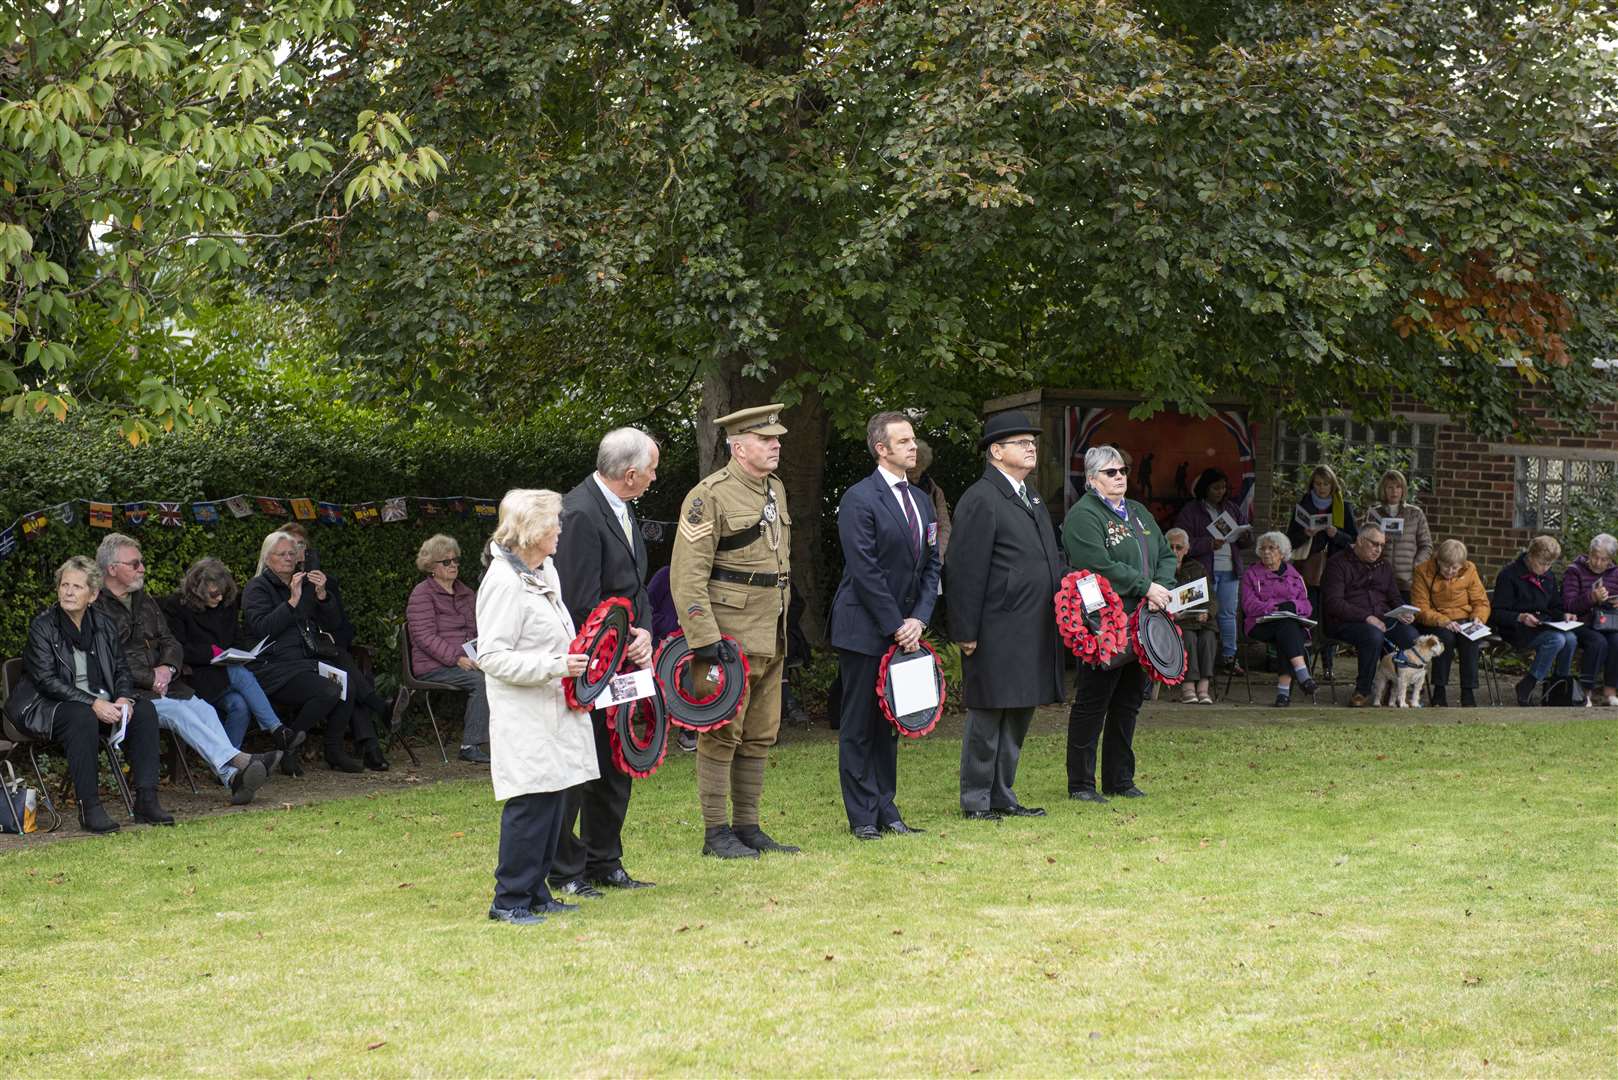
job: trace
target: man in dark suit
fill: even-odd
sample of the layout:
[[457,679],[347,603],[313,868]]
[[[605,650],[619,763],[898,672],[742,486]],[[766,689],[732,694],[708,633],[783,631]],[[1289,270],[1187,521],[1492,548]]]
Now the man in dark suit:
[[1063,578],[1063,565],[1053,522],[1044,503],[1025,483],[1038,464],[1038,429],[1021,412],[1004,412],[988,419],[979,445],[988,460],[983,476],[963,493],[954,511],[954,526],[945,564],[945,595],[950,636],[961,645],[967,714],[961,757],[961,807],[966,818],[997,821],[1004,816],[1044,816],[1044,809],[1021,806],[1012,790],[1023,742],[1036,706],[1064,700],[1062,646],[1055,623],[1053,600]]
[[[609,431],[599,445],[596,471],[564,496],[561,535],[554,557],[564,601],[576,626],[582,626],[602,599],[628,597],[632,605],[631,640],[625,654],[630,662],[646,668],[652,659],[651,609],[646,589],[647,553],[631,501],[644,493],[655,480],[660,451],[655,439],[633,427]],[[623,867],[621,835],[633,781],[613,763],[605,709],[591,712],[600,776],[567,791],[562,832],[549,880],[553,890],[587,898],[602,897],[598,886],[630,889],[652,885],[632,878]]]
[[905,824],[895,803],[898,734],[879,711],[875,690],[881,657],[896,643],[903,651],[916,648],[936,603],[939,577],[938,532],[931,499],[918,494],[907,481],[907,471],[915,465],[917,445],[911,422],[902,412],[881,412],[869,420],[867,440],[878,469],[846,490],[838,508],[838,529],[845,565],[829,614],[829,640],[838,653],[842,692],[839,734],[839,769],[844,803],[853,836],[863,840],[877,840],[882,832],[905,834],[922,831]]

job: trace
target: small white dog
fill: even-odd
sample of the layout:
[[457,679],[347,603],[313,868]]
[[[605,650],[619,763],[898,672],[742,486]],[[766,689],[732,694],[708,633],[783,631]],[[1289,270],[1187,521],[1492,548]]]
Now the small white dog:
[[1421,707],[1420,695],[1426,681],[1431,660],[1445,651],[1442,643],[1435,635],[1423,635],[1410,647],[1382,657],[1377,666],[1371,699],[1373,705],[1381,706],[1391,686],[1393,699],[1388,703],[1395,707]]

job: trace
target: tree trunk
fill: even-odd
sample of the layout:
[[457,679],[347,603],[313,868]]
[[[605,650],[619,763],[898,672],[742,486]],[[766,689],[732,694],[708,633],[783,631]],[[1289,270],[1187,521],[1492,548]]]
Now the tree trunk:
[[[785,488],[792,521],[790,573],[805,606],[801,628],[812,644],[821,644],[824,636],[824,603],[819,581],[822,517],[824,463],[830,424],[819,390],[811,390],[781,415],[788,432],[782,439],[782,451],[778,474]],[[723,434],[713,420],[737,409],[770,403],[779,385],[799,372],[799,361],[786,359],[777,364],[771,385],[741,377],[742,356],[732,355],[704,377],[702,402],[698,411],[697,445],[703,477],[722,467],[729,458]]]

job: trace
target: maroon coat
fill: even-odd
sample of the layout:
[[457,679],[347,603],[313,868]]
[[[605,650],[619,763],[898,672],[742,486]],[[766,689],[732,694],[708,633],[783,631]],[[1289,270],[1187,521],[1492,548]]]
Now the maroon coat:
[[1328,560],[1321,580],[1322,614],[1325,622],[1332,625],[1362,623],[1370,616],[1381,617],[1403,603],[1390,565],[1385,559],[1366,564],[1351,547]]
[[1618,601],[1618,561],[1612,564],[1602,573],[1598,575],[1589,567],[1586,556],[1581,555],[1566,567],[1562,582],[1563,607],[1568,614],[1583,617],[1595,606],[1590,592],[1598,582],[1604,585],[1609,595],[1606,605],[1611,605]]
[[454,667],[465,654],[461,645],[478,637],[476,617],[476,592],[461,581],[456,581],[452,592],[446,592],[432,577],[426,577],[413,589],[408,602],[406,615],[407,631],[412,648],[412,672],[417,678],[444,667]]

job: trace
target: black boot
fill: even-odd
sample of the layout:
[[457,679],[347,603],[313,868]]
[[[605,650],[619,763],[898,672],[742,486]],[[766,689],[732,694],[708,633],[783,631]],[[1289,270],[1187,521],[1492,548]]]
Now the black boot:
[[759,851],[741,841],[728,825],[706,828],[702,854],[709,855],[724,859],[751,858],[759,858]]
[[384,772],[390,770],[390,765],[383,753],[377,740],[373,738],[364,740],[359,747],[365,768],[375,771]]
[[[294,748],[284,751],[280,759],[279,768],[282,773],[289,777],[300,777],[304,775],[304,770],[301,763],[301,750],[294,745]],[[297,733],[301,736],[304,733]]]
[[1461,706],[1467,708],[1477,707],[1477,703],[1474,688],[1467,687],[1463,687],[1461,691]]
[[99,834],[119,831],[120,825],[108,816],[102,804],[98,801],[90,803],[81,803],[79,809],[79,820],[82,827],[89,832]]
[[137,789],[132,817],[139,823],[154,825],[173,826],[176,820],[160,805],[155,787]]
[[354,774],[363,772],[364,767],[360,761],[349,755],[340,742],[329,742],[325,745],[324,754],[327,764],[334,770]]
[[1515,686],[1516,699],[1520,707],[1529,707],[1532,694],[1538,681],[1531,673],[1524,676]]
[[1448,707],[1447,694],[1447,688],[1443,686],[1433,686],[1431,689],[1431,704],[1435,707]]
[[302,745],[306,738],[305,732],[295,730],[288,725],[280,725],[271,734],[271,739],[276,748],[284,753],[289,753]]
[[766,851],[790,854],[799,853],[801,849],[795,846],[780,844],[765,833],[757,824],[749,826],[735,826],[732,831],[736,838],[750,848],[761,853]]

